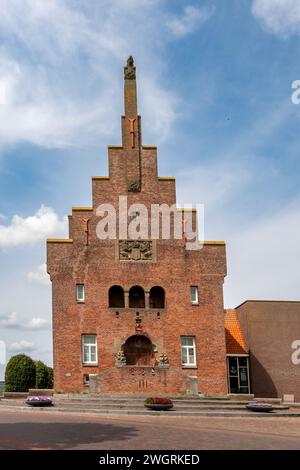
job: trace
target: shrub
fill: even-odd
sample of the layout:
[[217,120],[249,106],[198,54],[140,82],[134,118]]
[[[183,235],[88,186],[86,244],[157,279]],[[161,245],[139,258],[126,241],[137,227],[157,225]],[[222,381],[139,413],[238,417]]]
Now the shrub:
[[36,370],[34,361],[28,356],[24,354],[20,354],[11,357],[6,367],[5,374],[5,391],[10,392],[27,392],[31,388],[35,386],[36,376]]
[[51,389],[53,386],[53,369],[45,364],[41,361],[37,361],[35,362],[36,372],[36,381],[35,388],[40,389]]
[[48,368],[41,360],[35,362],[36,376],[35,388],[39,389],[43,389],[48,388],[49,379],[49,375]]
[[49,367],[48,368],[48,388],[51,389],[53,388],[53,368]]

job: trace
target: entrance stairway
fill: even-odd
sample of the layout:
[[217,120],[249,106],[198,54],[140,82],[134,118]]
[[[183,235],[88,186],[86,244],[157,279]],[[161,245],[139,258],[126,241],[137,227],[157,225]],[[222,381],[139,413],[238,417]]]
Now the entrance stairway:
[[[145,408],[144,403],[145,397],[139,396],[107,396],[75,395],[69,395],[55,394],[53,398],[54,407],[46,408],[29,408],[25,403],[25,398],[13,399],[2,398],[0,401],[0,409],[15,410],[20,410],[36,412],[42,411],[45,412],[80,413],[102,415],[112,414],[117,415],[153,415],[197,417],[205,416],[208,417],[269,417],[300,417],[300,404],[291,404],[289,410],[275,410],[270,413],[260,413],[248,411],[245,407],[248,401],[253,400],[253,396],[243,397],[244,399],[232,397],[215,398],[201,397],[171,397],[175,407],[169,411],[152,411]],[[278,399],[261,399],[267,401],[275,406],[280,406],[282,400]]]
[[[181,416],[212,416],[221,417],[225,416],[238,417],[251,416],[255,417],[260,416],[293,416],[300,417],[300,405],[292,407],[288,410],[276,410],[271,413],[259,413],[249,412],[245,407],[247,402],[253,400],[252,396],[247,400],[243,399],[225,398],[213,398],[201,397],[197,398],[181,397],[170,397],[173,401],[175,407],[169,411],[155,411],[147,410],[144,406],[145,397],[77,397],[71,397],[55,396],[54,401],[58,410],[69,412],[78,412],[102,414],[141,415],[156,415]],[[267,402],[272,402],[276,407],[281,404],[281,399],[271,399]]]

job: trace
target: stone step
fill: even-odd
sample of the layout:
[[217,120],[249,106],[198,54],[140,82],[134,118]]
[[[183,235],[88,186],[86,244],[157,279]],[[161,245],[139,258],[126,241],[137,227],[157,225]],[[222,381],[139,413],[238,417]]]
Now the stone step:
[[[142,416],[140,415],[149,416],[179,416],[196,417],[200,416],[209,417],[223,417],[250,418],[271,418],[294,417],[300,418],[300,412],[287,412],[281,411],[269,413],[257,413],[246,411],[195,411],[195,412],[175,410],[165,411],[137,410],[116,410],[106,409],[102,410],[96,409],[93,410],[84,408],[83,409],[65,408],[32,408],[21,406],[18,409],[29,412],[54,412],[72,413],[76,414],[81,413],[86,414],[105,415],[109,414],[114,415],[131,415]],[[13,407],[6,406],[5,409],[10,410],[16,409]]]
[[[88,399],[74,398],[62,398],[55,396],[54,400],[61,403],[100,403],[122,404],[139,403],[144,403],[146,397],[140,398],[92,398]],[[245,401],[237,400],[239,401],[227,400],[213,400],[191,399],[180,399],[172,399],[173,403],[184,404],[198,405],[217,404],[215,405],[221,404],[228,405],[228,406],[247,403],[249,401]]]
[[[245,410],[245,405],[243,404],[228,407],[228,406],[213,404],[215,405],[204,405],[206,404],[196,406],[194,405],[186,405],[176,403],[174,406],[173,410],[189,411],[214,410]],[[84,409],[91,410],[98,410],[102,409],[113,410],[141,410],[146,409],[143,404],[105,404],[91,404],[85,405]],[[59,408],[69,407],[73,409],[82,409],[82,404],[57,403],[56,406]]]

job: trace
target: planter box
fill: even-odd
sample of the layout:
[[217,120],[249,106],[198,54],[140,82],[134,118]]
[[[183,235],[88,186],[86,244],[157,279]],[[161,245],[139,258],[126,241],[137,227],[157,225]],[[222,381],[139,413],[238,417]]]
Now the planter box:
[[28,392],[4,392],[4,398],[9,399],[18,399],[27,398],[28,394]]
[[258,412],[271,412],[275,409],[274,408],[272,404],[264,403],[258,403],[253,402],[252,404],[251,402],[246,405],[246,408],[251,411]]
[[145,407],[151,410],[160,411],[167,411],[173,408],[173,404],[144,404]]
[[28,397],[26,401],[26,404],[30,406],[38,407],[53,406],[52,399],[48,397],[38,397],[34,396],[36,397]]

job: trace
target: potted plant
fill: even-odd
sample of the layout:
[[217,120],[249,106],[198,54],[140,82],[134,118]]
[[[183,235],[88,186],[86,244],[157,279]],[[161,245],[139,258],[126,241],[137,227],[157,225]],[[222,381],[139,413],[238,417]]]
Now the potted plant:
[[169,410],[173,408],[173,403],[171,399],[166,398],[154,397],[150,397],[145,400],[144,405],[147,408],[152,410],[165,411]]
[[52,406],[53,404],[52,399],[48,397],[44,396],[31,396],[26,399],[26,404],[30,406]]

